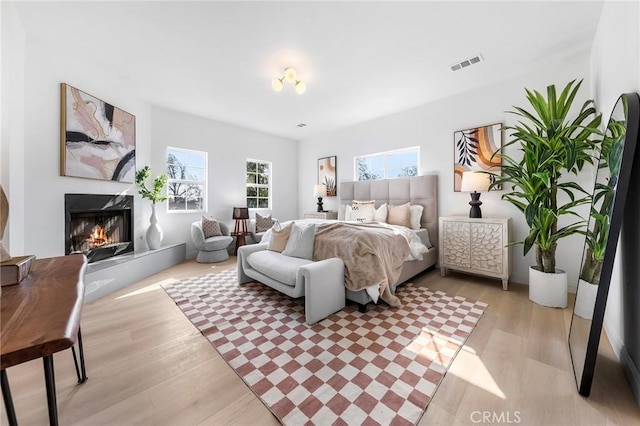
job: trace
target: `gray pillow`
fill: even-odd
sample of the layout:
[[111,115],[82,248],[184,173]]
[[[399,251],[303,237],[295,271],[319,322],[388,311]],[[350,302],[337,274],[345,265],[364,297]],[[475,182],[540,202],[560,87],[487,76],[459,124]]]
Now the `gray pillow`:
[[256,233],[259,233],[264,232],[271,228],[274,224],[274,220],[272,218],[270,213],[268,216],[263,216],[256,212],[255,215],[255,227]]
[[283,255],[305,259],[313,260],[313,255],[315,236],[315,224],[299,225],[294,222],[285,249],[282,253]]

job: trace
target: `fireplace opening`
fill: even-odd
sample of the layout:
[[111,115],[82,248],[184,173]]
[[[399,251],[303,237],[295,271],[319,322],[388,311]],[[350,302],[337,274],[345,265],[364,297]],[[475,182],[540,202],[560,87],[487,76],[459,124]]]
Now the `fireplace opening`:
[[134,251],[133,250],[133,229],[132,225],[133,207],[133,197],[125,195],[71,194],[65,194],[65,201],[66,234],[65,243],[65,254],[82,253],[86,255],[89,263]]

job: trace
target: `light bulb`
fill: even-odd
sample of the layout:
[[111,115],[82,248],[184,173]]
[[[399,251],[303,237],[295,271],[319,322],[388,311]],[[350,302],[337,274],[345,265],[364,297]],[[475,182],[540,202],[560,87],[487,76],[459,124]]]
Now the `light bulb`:
[[294,82],[297,76],[297,75],[296,71],[292,68],[286,68],[285,71],[285,77],[288,82]]
[[299,94],[303,94],[306,90],[306,84],[301,81],[297,81],[295,85],[295,91]]
[[272,87],[274,91],[279,92],[283,89],[283,79],[274,79],[272,82]]

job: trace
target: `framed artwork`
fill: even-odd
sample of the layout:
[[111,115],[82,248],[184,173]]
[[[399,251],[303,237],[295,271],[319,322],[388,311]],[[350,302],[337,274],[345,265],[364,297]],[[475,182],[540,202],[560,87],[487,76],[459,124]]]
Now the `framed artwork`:
[[327,188],[327,196],[337,196],[337,186],[336,173],[337,161],[336,156],[331,156],[318,159],[318,184],[324,184]]
[[486,171],[501,175],[502,158],[500,153],[493,156],[502,146],[502,122],[490,125],[463,130],[454,132],[454,191],[459,192],[461,187],[462,175],[464,171]]
[[62,176],[68,176],[130,183],[134,182],[135,168],[135,116],[65,83],[61,83],[61,149],[60,162]]

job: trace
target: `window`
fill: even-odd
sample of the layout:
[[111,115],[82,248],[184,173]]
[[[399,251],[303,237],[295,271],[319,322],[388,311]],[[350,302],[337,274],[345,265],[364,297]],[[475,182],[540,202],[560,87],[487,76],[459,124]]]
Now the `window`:
[[259,160],[247,159],[246,166],[246,199],[248,208],[271,208],[270,198],[271,192],[271,163]]
[[167,181],[168,211],[175,212],[185,211],[184,212],[202,211],[206,210],[207,178],[207,153],[205,152],[168,147],[166,157],[168,181]]
[[354,180],[373,180],[412,176],[418,176],[420,147],[409,148],[355,157],[354,160]]

